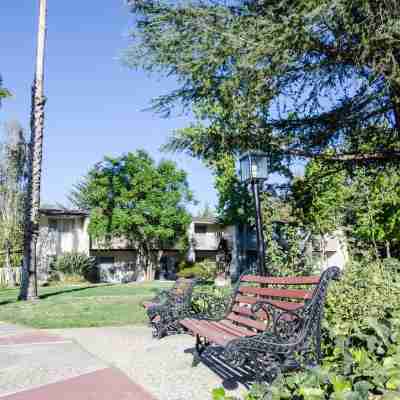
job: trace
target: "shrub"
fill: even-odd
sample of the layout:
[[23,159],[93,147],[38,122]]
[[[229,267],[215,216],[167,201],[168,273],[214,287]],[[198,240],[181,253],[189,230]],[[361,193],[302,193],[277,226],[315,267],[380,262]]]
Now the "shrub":
[[211,280],[215,278],[217,271],[216,264],[210,261],[206,260],[205,261],[193,264],[188,267],[186,266],[177,273],[177,276],[181,278],[199,278],[205,280]]
[[56,258],[53,265],[54,270],[68,276],[74,275],[78,275],[91,282],[95,282],[98,281],[98,273],[94,258],[82,253],[72,252],[66,253]]
[[400,296],[400,275],[383,263],[379,262],[371,262],[365,259],[364,263],[360,262],[353,262],[348,265],[341,278],[340,281],[333,283],[327,299],[327,304],[325,308],[325,319],[329,324],[330,328],[334,330],[336,334],[345,334],[350,331],[356,326],[360,327],[365,326],[367,319],[372,318],[381,320],[392,314],[394,310],[399,309],[398,300]]
[[177,275],[180,278],[194,278],[207,279],[208,275],[206,271],[200,266],[198,265],[194,265],[194,266],[187,268],[182,269]]

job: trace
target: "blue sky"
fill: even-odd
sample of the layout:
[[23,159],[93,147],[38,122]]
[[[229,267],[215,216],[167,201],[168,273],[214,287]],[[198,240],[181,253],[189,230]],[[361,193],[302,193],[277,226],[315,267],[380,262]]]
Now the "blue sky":
[[[173,130],[186,125],[189,121],[185,116],[166,119],[142,110],[148,107],[152,97],[165,93],[175,85],[173,81],[154,76],[150,77],[143,72],[130,70],[122,66],[118,58],[128,44],[127,33],[133,25],[133,18],[125,6],[123,0],[104,0],[100,2],[89,0],[48,0],[48,32],[45,92],[47,97],[42,192],[42,202],[51,203],[57,202],[66,203],[66,195],[70,189],[88,169],[105,155],[116,155],[141,148],[147,150],[156,159],[164,157],[176,160],[179,166],[189,173],[189,182],[198,200],[202,203],[209,202],[212,206],[217,201],[211,174],[200,162],[184,155],[160,154],[159,149]],[[13,119],[19,120],[25,128],[29,128],[30,92],[34,70],[38,0],[1,0],[0,19],[0,73],[3,78],[4,86],[11,90],[14,96],[11,100],[4,101],[0,113],[0,124]]]

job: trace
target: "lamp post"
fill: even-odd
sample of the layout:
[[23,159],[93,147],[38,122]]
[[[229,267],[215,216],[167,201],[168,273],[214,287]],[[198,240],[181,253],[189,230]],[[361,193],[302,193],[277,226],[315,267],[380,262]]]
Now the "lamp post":
[[239,161],[240,163],[240,177],[242,182],[251,185],[255,203],[257,243],[257,249],[258,267],[260,275],[266,275],[265,266],[265,247],[262,222],[261,208],[259,194],[259,185],[268,178],[268,159],[267,155],[261,152],[248,152],[240,157]]

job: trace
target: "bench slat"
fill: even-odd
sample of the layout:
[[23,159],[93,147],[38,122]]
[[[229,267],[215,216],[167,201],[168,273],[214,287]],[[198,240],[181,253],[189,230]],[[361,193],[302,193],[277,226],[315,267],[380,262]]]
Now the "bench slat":
[[245,275],[241,277],[241,282],[251,282],[263,284],[284,285],[305,285],[318,284],[320,280],[320,276],[314,276],[292,277],[270,277],[251,275]]
[[286,289],[264,288],[241,286],[239,288],[239,292],[245,294],[251,294],[268,297],[294,298],[303,299],[311,299],[314,292],[310,291],[297,289]]
[[263,322],[244,317],[239,316],[234,313],[230,313],[227,317],[228,320],[234,321],[240,324],[250,328],[253,328],[259,331],[264,331],[266,326]]
[[[295,310],[300,308],[304,306],[304,302],[290,302],[275,300],[270,300],[270,304],[271,303],[281,308],[288,310]],[[236,304],[241,304],[239,303],[248,304],[254,304],[262,299],[254,297],[246,296],[237,296],[235,300]]]
[[234,339],[238,337],[247,336],[251,336],[257,333],[249,331],[241,334],[232,330],[231,331],[218,325],[221,323],[203,320],[185,319],[179,322],[190,331],[202,337],[206,337],[210,341],[216,343],[220,345],[226,345],[229,341]]
[[253,336],[256,332],[253,331],[243,327],[234,324],[230,321],[226,319],[222,320],[217,323],[222,329],[227,330],[238,336]]

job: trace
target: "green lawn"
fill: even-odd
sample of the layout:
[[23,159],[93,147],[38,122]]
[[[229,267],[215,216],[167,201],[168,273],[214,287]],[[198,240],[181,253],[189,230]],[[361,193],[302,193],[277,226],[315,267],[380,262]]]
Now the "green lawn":
[[170,283],[160,282],[152,282],[148,283],[137,283],[118,285],[99,284],[61,285],[39,289],[40,300],[34,303],[17,301],[18,289],[0,289],[0,321],[21,324],[36,328],[56,328],[79,327],[110,326],[116,326],[132,324],[142,324],[146,322],[145,312],[140,304],[143,300],[147,300],[154,296],[159,290],[170,287]]

